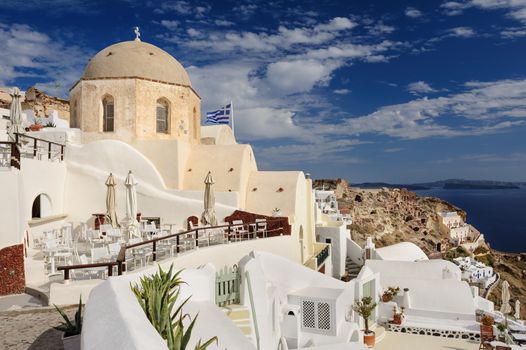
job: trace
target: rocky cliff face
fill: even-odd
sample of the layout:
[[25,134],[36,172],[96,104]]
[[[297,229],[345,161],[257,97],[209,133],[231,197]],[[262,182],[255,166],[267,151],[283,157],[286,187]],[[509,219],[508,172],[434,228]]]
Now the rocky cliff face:
[[[51,110],[56,110],[60,118],[68,121],[70,117],[69,108],[69,101],[64,99],[49,95],[40,90],[35,87],[31,87],[24,94],[21,102],[23,110],[29,109],[33,110],[36,116],[41,118],[49,116]],[[0,88],[0,108],[4,108],[9,109],[11,104],[10,88]]]
[[[402,189],[363,189],[351,187],[341,181],[333,181],[333,190],[338,189],[337,196],[340,208],[349,210],[353,219],[351,230],[352,238],[363,246],[368,235],[373,237],[377,247],[385,246],[404,241],[410,241],[421,247],[428,256],[433,257],[451,259],[460,255],[468,255],[465,251],[449,245],[447,233],[440,231],[438,211],[457,211],[462,218],[467,219],[465,211],[441,199],[432,197],[422,197],[413,192]],[[506,280],[511,284],[512,306],[517,297],[522,303],[522,317],[526,319],[526,253],[520,254],[505,253],[484,247],[475,252],[475,257],[486,264],[493,266],[495,271],[501,276],[501,281]],[[495,302],[497,309],[500,305],[500,281],[492,290],[488,298]],[[323,180],[327,190],[331,180]]]
[[403,241],[408,241],[418,244],[429,256],[448,247],[448,237],[439,229],[439,211],[457,211],[462,217],[466,215],[464,211],[438,198],[426,197],[420,197],[413,192],[402,189],[362,189],[347,186],[339,199],[340,208],[350,210],[353,220],[351,231],[355,241],[363,243],[368,236],[374,237],[377,246],[384,246]]

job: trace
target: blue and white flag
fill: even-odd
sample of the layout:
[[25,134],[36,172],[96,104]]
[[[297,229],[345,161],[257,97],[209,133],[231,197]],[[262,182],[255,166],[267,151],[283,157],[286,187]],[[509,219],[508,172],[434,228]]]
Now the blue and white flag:
[[206,123],[209,124],[227,124],[227,126],[230,122],[232,111],[232,103],[231,103],[217,110],[211,112],[207,112],[206,117]]

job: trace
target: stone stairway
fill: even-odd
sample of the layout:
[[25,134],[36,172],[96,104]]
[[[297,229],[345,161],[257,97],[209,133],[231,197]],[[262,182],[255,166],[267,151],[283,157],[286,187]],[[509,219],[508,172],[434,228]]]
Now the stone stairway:
[[360,266],[354,262],[349,258],[347,258],[346,261],[346,271],[352,280],[353,279],[357,277],[361,269],[361,266]]
[[243,305],[236,304],[232,304],[221,307],[222,310],[251,342],[253,341],[252,334],[253,333],[252,326],[252,321],[250,311],[248,307]]

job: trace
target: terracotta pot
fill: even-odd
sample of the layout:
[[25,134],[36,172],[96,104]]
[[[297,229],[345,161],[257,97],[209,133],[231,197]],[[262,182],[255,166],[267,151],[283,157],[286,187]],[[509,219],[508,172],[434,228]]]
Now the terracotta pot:
[[398,313],[395,313],[393,316],[393,324],[400,325],[402,324],[402,314]]
[[43,125],[39,124],[32,124],[34,125],[30,125],[30,127],[29,127],[31,131],[38,131],[42,129],[43,127]]
[[385,303],[390,302],[393,298],[393,296],[389,294],[385,293],[382,296],[382,301]]
[[364,334],[364,343],[367,347],[371,348],[375,346],[375,334],[373,331],[369,331],[371,332],[367,334]]
[[64,350],[80,350],[81,348],[80,344],[81,336],[80,334],[72,336],[64,337],[64,333],[62,338]]

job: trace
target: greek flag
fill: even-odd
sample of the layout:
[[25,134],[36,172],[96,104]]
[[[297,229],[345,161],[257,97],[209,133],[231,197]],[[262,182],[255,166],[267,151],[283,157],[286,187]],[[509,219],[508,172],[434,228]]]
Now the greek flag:
[[232,103],[231,103],[217,110],[211,112],[207,112],[206,117],[206,123],[209,124],[229,124],[232,112]]

